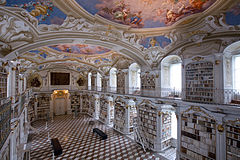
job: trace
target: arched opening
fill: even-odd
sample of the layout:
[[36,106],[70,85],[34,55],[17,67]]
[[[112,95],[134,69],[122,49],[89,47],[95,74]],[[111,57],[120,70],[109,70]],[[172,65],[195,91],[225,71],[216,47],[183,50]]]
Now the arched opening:
[[130,65],[129,68],[129,93],[132,94],[138,94],[136,93],[140,91],[141,82],[140,75],[141,72],[140,67],[137,63],[136,63],[134,63]]
[[102,89],[102,77],[100,73],[98,72],[97,71],[96,78],[96,89],[97,91],[101,91]]
[[161,63],[161,96],[164,97],[181,97],[182,83],[182,62],[180,57],[175,55],[171,55],[163,59]]
[[91,79],[92,73],[90,71],[88,74],[88,90],[91,90]]
[[111,68],[110,72],[109,73],[110,75],[109,82],[110,80],[109,85],[109,91],[112,92],[116,92],[117,88],[117,69],[115,68]]
[[228,46],[224,51],[224,55],[223,59],[224,61],[223,65],[224,71],[224,103],[231,103],[240,104],[240,48],[239,50],[240,45],[240,41],[238,41]]

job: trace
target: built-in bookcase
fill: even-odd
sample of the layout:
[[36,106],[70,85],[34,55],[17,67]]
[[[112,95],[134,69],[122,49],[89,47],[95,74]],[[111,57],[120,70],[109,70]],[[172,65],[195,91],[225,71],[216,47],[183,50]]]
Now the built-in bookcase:
[[199,61],[201,62],[195,62],[189,63],[186,67],[185,73],[186,85],[186,99],[187,101],[200,102],[204,102],[211,103],[213,102],[214,92],[214,70],[213,72],[214,66],[212,62]]
[[38,96],[38,100],[37,115],[38,119],[47,119],[45,118],[49,117],[50,111],[50,95],[44,94],[45,95],[40,95]]
[[107,105],[108,107],[107,101],[104,96],[101,96],[100,99],[100,109],[99,120],[105,123],[107,122]]
[[8,74],[7,76],[7,71],[2,67],[0,67],[0,99],[8,97],[7,96],[7,78]]
[[72,113],[74,114],[78,114],[80,111],[80,95],[74,94],[72,94],[70,98],[71,98],[71,105]]
[[181,157],[182,160],[195,159],[200,159],[215,160],[216,158],[216,121],[210,118],[206,117],[203,116],[197,113],[191,113],[187,114],[182,114],[181,119],[182,119],[181,126]]
[[240,122],[236,123],[234,123],[228,124],[226,126],[226,141],[227,145],[226,143],[227,149],[227,160],[239,160],[240,158]]

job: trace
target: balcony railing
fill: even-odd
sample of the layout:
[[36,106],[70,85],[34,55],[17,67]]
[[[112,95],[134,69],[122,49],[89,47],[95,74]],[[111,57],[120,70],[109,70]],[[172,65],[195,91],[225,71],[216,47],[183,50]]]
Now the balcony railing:
[[196,95],[186,95],[186,89],[184,88],[181,90],[174,89],[170,88],[162,88],[157,90],[151,89],[130,88],[111,87],[105,88],[101,87],[87,87],[86,89],[88,88],[88,90],[91,88],[91,91],[95,91],[112,93],[116,94],[133,95],[137,95],[147,97],[159,98],[174,99],[181,99],[185,101],[215,104],[225,104],[240,105],[240,90],[226,89],[211,89],[211,91],[207,92],[206,91],[202,92],[197,92],[193,93]]

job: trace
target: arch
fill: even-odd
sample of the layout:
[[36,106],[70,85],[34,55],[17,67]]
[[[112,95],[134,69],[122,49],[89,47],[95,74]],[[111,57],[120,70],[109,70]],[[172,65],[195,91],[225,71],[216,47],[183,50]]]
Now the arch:
[[116,40],[108,39],[110,40],[104,39],[102,40],[100,35],[95,34],[97,33],[83,32],[78,32],[66,31],[64,32],[55,32],[49,33],[39,34],[35,41],[32,43],[27,44],[23,45],[12,52],[5,56],[6,59],[11,60],[16,58],[21,55],[21,54],[34,49],[45,46],[60,44],[73,43],[77,43],[101,46],[115,51],[121,54],[131,58],[137,62],[139,64],[141,64],[141,67],[145,67],[149,68],[151,66],[144,59],[143,52],[138,49],[131,44],[124,41],[118,39]]
[[117,69],[115,68],[111,68],[109,72],[109,88],[110,92],[116,92],[117,88]]
[[240,69],[239,71],[240,51],[240,41],[236,41],[238,42],[235,42],[226,47],[223,53],[223,72],[224,90],[225,88],[224,95],[224,102],[226,103],[233,102],[236,100],[240,101],[240,92],[239,88],[240,83],[238,79],[239,79],[239,75]]
[[182,88],[182,69],[181,65],[182,61],[180,57],[176,55],[172,55],[165,57],[161,62],[161,96],[165,97],[166,96],[181,96],[177,94],[180,93]]
[[140,90],[141,84],[140,71],[141,73],[140,66],[136,63],[132,63],[129,67],[129,93],[131,94]]
[[225,56],[230,56],[235,54],[240,53],[240,41],[236,41],[238,42],[235,42],[226,47],[223,52]]

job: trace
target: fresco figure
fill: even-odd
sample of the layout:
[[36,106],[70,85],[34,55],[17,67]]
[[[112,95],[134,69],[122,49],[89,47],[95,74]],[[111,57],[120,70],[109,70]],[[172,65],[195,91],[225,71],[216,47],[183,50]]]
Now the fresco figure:
[[137,13],[132,17],[131,18],[131,19],[130,23],[133,24],[139,25],[142,21],[141,14],[143,12],[140,11]]

